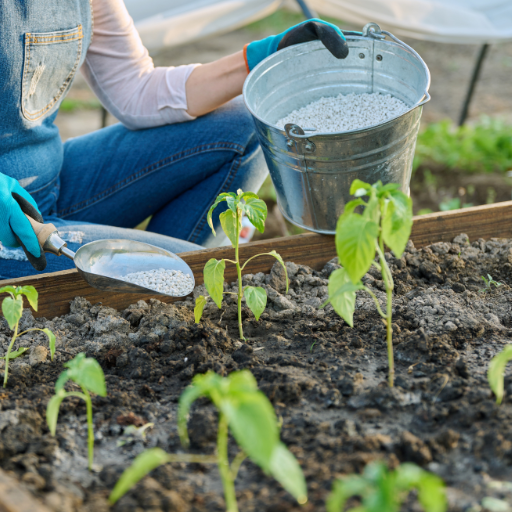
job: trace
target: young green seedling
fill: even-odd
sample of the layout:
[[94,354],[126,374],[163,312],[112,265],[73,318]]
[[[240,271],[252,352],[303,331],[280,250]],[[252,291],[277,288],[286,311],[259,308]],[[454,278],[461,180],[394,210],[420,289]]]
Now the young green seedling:
[[18,357],[25,353],[29,349],[25,348],[20,348],[16,351],[11,351],[17,338],[30,331],[41,331],[46,334],[49,340],[50,355],[52,362],[55,352],[55,335],[48,329],[30,328],[18,334],[19,326],[19,322],[23,313],[23,296],[26,297],[30,305],[36,312],[38,307],[38,293],[34,287],[30,286],[16,287],[10,286],[0,287],[0,293],[7,293],[11,296],[5,298],[2,303],[2,312],[10,328],[14,332],[8,347],[7,353],[4,357],[0,358],[5,360],[5,366],[3,387],[5,388],[7,384],[8,378],[9,361]]
[[[365,290],[373,298],[378,312],[386,326],[389,369],[389,386],[393,387],[394,377],[394,365],[392,339],[392,296],[394,285],[392,275],[385,257],[384,243],[392,250],[397,258],[401,257],[410,235],[412,226],[412,201],[407,195],[398,190],[399,185],[395,184],[382,185],[380,181],[372,185],[354,179],[349,192],[357,198],[346,204],[344,212],[338,220],[335,240],[339,262],[343,268],[337,270],[330,275],[328,288],[329,298],[322,308],[330,302],[335,310],[352,328],[357,290]],[[366,274],[372,265],[381,272],[387,296],[386,313],[382,311],[378,300],[374,293],[361,282],[361,278]],[[355,213],[356,207],[364,207],[363,214]],[[363,200],[363,196],[369,196],[368,202]],[[380,263],[374,261],[377,253]]]
[[[188,446],[187,420],[190,408],[194,401],[203,396],[208,397],[218,409],[219,415],[216,456],[184,454],[171,455],[158,448],[146,451],[137,457],[131,467],[124,471],[108,499],[113,504],[126,493],[131,487],[152,470],[162,464],[170,462],[188,462],[217,463],[223,486],[227,512],[238,512],[234,483],[240,466],[247,456],[273,477],[302,504],[307,502],[307,491],[304,476],[298,463],[279,438],[279,428],[276,416],[272,406],[266,396],[258,390],[256,381],[250,371],[239,371],[224,378],[212,372],[195,376],[191,385],[187,387],[180,397],[178,414],[178,431],[184,446]],[[228,454],[228,432],[229,430],[242,450],[229,463]]]
[[496,397],[497,404],[501,404],[504,394],[504,375],[506,366],[511,359],[512,361],[512,345],[507,345],[500,353],[494,356],[490,362],[487,375],[489,384]]
[[[92,402],[90,392],[97,394],[101,396],[106,396],[106,389],[104,373],[98,362],[92,358],[86,358],[85,353],[80,353],[73,359],[64,364],[67,369],[59,377],[55,385],[56,394],[50,400],[47,407],[47,413],[46,417],[48,426],[52,435],[55,436],[60,405],[65,398],[72,397],[77,397],[82,399],[86,402],[86,407],[88,431],[88,468],[92,471],[94,451],[94,434],[93,423]],[[68,381],[72,381],[82,389],[83,392],[65,391],[64,386]]]
[[361,497],[362,505],[351,509],[346,512],[399,512],[403,502],[411,490],[417,490],[419,502],[426,512],[444,512],[447,508],[447,503],[443,481],[435,475],[424,470],[413,464],[406,463],[401,465],[395,470],[390,470],[382,463],[378,462],[367,465],[362,475],[351,475],[344,479],[335,482],[332,493],[329,497],[327,503],[327,512],[343,512],[345,504],[349,498],[357,496]]
[[483,275],[481,278],[484,282],[485,284],[485,288],[481,289],[479,293],[484,293],[490,291],[492,291],[492,286],[496,287],[496,288],[503,285],[503,283],[495,281],[492,277],[488,274],[486,279]]
[[[223,193],[219,195],[210,209],[207,216],[208,223],[215,235],[212,219],[213,210],[222,202],[227,201],[228,210],[220,214],[220,220],[223,231],[228,237],[235,251],[235,260],[224,259],[220,260],[210,259],[204,267],[204,280],[205,286],[210,296],[220,309],[224,293],[231,293],[223,291],[225,266],[227,262],[235,265],[237,270],[238,282],[238,311],[239,337],[244,340],[242,322],[242,298],[245,297],[246,302],[258,321],[265,308],[267,301],[267,297],[265,289],[261,287],[243,286],[242,281],[242,272],[248,262],[259,256],[269,255],[277,259],[283,267],[286,278],[286,293],[288,293],[288,278],[286,268],[280,255],[274,250],[268,253],[259,254],[251,257],[241,267],[239,256],[239,239],[242,226],[242,218],[244,213],[252,224],[263,234],[267,213],[267,208],[265,202],[252,192],[244,192],[239,189],[236,193]],[[201,319],[206,302],[205,296],[199,296],[196,300],[194,311],[196,324]]]

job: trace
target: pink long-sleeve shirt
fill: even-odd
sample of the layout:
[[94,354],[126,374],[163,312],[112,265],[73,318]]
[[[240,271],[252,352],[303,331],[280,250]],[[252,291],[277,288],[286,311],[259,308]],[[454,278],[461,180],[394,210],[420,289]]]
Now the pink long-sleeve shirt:
[[186,121],[195,119],[187,113],[186,81],[194,69],[198,64],[174,67],[156,67],[143,44],[125,5],[123,0],[92,0],[92,7],[94,24],[92,40],[81,70],[87,82],[106,109],[130,129],[138,129],[158,126]]

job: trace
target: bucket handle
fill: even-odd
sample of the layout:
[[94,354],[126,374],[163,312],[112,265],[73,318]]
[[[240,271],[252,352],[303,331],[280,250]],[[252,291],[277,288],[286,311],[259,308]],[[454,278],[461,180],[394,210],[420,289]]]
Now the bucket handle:
[[[363,27],[362,33],[363,37],[369,37],[381,40],[385,39],[386,35],[399,45],[406,49],[410,52],[415,56],[421,61],[422,60],[419,54],[411,47],[399,39],[388,31],[382,30],[378,24],[373,22],[370,22]],[[411,108],[415,108],[425,104],[431,100],[428,90],[430,83],[430,76],[428,81],[427,88],[424,93],[423,99]]]

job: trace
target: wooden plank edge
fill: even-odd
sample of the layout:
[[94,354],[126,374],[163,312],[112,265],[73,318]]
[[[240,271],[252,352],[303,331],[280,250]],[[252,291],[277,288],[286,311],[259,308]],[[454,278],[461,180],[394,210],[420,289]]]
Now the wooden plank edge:
[[[445,212],[433,213],[414,217],[411,239],[417,248],[441,241],[449,241],[462,232],[466,233],[471,241],[481,238],[512,237],[512,200],[491,205],[486,205]],[[0,281],[0,287],[10,284],[14,286],[33,285],[39,290],[39,311],[34,315],[52,318],[69,312],[69,303],[75,296],[82,296],[91,302],[122,309],[139,300],[147,300],[153,297],[164,302],[174,302],[180,299],[154,295],[118,294],[96,290],[83,281],[76,270],[68,270],[52,273],[35,275],[9,280]],[[310,233],[244,244],[240,249],[240,256],[243,261],[256,254],[275,250],[280,253],[284,260],[307,265],[318,270],[322,268],[326,262],[336,256],[334,237]],[[202,284],[202,270],[206,262],[211,258],[232,258],[234,250],[230,247],[222,247],[183,253],[179,254],[190,266],[194,274],[197,284]],[[243,273],[269,272],[276,260],[270,256],[262,256],[251,261]],[[228,264],[225,274],[226,280],[233,281],[237,278],[234,266]]]

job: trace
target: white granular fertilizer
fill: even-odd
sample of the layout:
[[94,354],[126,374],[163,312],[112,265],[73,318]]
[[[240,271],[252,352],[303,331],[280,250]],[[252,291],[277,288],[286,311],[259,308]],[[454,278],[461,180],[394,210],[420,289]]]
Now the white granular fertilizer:
[[158,292],[173,296],[184,296],[192,292],[194,286],[194,282],[191,276],[178,270],[172,270],[160,268],[155,270],[135,272],[128,274],[122,278],[122,280],[145,287]]
[[376,125],[382,123],[407,111],[408,107],[404,102],[388,94],[374,93],[355,94],[355,93],[345,95],[341,94],[335,97],[324,97],[292,112],[287,116],[276,123],[279,128],[284,128],[284,124],[293,123],[303,128],[314,128],[319,132],[326,132],[330,133],[343,132]]

